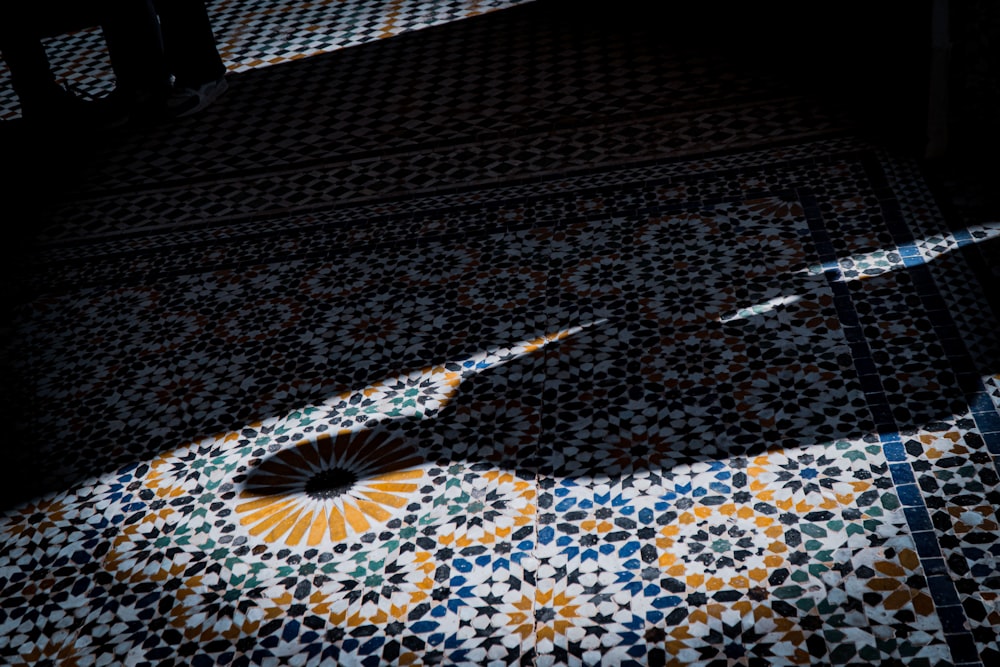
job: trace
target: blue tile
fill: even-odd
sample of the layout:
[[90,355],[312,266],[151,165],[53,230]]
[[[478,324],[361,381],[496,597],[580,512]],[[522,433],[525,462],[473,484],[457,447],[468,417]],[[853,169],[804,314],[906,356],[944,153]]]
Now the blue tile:
[[[844,326],[842,330],[844,338],[850,343],[857,343],[865,341],[865,338],[863,330],[860,326],[855,326],[847,325],[849,326]],[[842,319],[845,316],[841,315]]]
[[909,463],[892,463],[889,466],[893,481],[898,485],[915,483],[915,478],[911,467]]
[[956,378],[958,385],[964,393],[969,394],[981,391],[983,390],[982,381],[977,372],[956,372]]
[[954,584],[948,576],[944,575],[927,576],[927,581],[930,592],[936,606],[956,605],[960,603]]
[[937,614],[942,624],[942,627],[945,633],[950,634],[969,631],[966,615],[963,608],[958,604],[953,606],[937,606]]
[[871,358],[871,352],[867,342],[854,342],[849,344],[849,345],[853,359]]
[[866,356],[867,357],[862,357],[854,358],[855,369],[859,376],[873,375],[877,375],[877,367],[872,359]]
[[954,358],[965,358],[968,354],[968,350],[963,341],[953,338],[944,338],[940,342],[947,356]]
[[940,558],[941,554],[940,547],[935,533],[930,531],[921,531],[912,533],[918,555],[922,558]]
[[849,327],[855,327],[859,326],[859,318],[853,303],[842,309],[838,308],[838,314],[841,326],[845,330]]
[[937,312],[944,313],[949,313],[948,302],[939,294],[929,296],[924,299],[924,308],[927,313]]
[[[992,454],[996,455],[1000,455],[1000,433],[984,433],[982,436],[987,446],[988,451]],[[998,470],[1000,470],[1000,462],[996,462],[998,465]]]
[[864,375],[860,375],[859,380],[863,391],[867,394],[874,394],[883,392],[883,389],[880,377],[874,374],[868,374]]
[[959,244],[961,246],[968,243],[974,243],[975,241],[969,231],[965,229],[958,229],[960,230],[955,230],[952,234]]
[[921,562],[925,576],[944,575],[948,574],[948,568],[946,563],[943,558],[929,558],[921,560]]
[[995,410],[988,412],[974,413],[974,418],[978,429],[983,433],[1000,432],[1000,417]]
[[884,209],[883,213],[885,220],[886,226],[894,238],[898,240],[899,247],[912,244],[913,235],[906,224],[899,210],[894,194],[890,188],[887,187],[876,191],[876,196],[883,201],[881,203]]
[[970,409],[974,413],[986,413],[995,412],[996,409],[989,395],[984,391],[982,392],[977,392],[970,397],[967,397],[967,402]]
[[841,282],[832,282],[828,285],[831,291],[835,297],[846,296],[850,297],[850,289],[847,283]]
[[951,651],[951,657],[956,663],[961,662],[974,662],[978,660],[979,654],[977,646],[971,633],[962,633],[958,634],[952,634],[945,637]]
[[913,284],[919,294],[921,295],[938,294],[938,289],[933,279],[930,275],[922,272],[918,276],[916,270],[912,270],[910,276]]
[[892,462],[907,461],[907,455],[902,443],[900,441],[883,443],[883,451],[888,461]]
[[890,407],[886,401],[884,394],[870,395],[876,401],[869,400],[869,408],[876,425],[894,427],[888,430],[897,430],[895,427],[895,420]]
[[929,310],[926,312],[926,316],[934,326],[939,327],[951,328],[954,326],[954,322],[949,311],[942,309],[937,310]]
[[926,508],[922,507],[904,507],[904,513],[911,530],[912,531],[929,530],[933,530],[933,525]]
[[916,484],[906,484],[897,486],[895,490],[901,503],[905,506],[924,506],[924,501],[919,488]]
[[831,242],[825,241],[817,241],[814,242],[814,246],[819,256],[824,257],[829,257],[835,255],[835,249]]
[[[979,371],[975,362],[966,354],[960,354],[951,357],[949,360],[953,371],[958,375],[963,376],[968,375],[968,378],[963,378],[967,386],[976,387],[975,391],[982,391],[982,384]],[[971,378],[975,377],[977,383],[971,384]],[[972,392],[966,391],[967,394]]]

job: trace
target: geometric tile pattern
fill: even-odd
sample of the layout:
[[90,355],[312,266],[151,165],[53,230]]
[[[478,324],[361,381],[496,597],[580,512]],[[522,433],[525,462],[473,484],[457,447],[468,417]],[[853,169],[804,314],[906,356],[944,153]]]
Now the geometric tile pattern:
[[[237,1],[233,0],[209,0],[208,8],[220,53],[229,71],[235,73],[280,65],[412,31],[418,30],[525,3],[531,0],[464,0],[457,2],[400,2],[396,0],[381,0],[374,2],[345,2],[341,0],[320,0],[316,2],[286,4],[268,0]],[[114,81],[100,29],[95,27],[47,39],[46,44],[56,77],[82,93],[97,96],[112,90]],[[0,121],[19,117],[18,103],[9,86],[9,75],[5,67],[0,69]]]
[[[777,140],[832,130],[837,124],[816,115],[799,101],[782,101],[719,113],[645,118],[602,131],[598,144],[592,127],[512,139],[501,136],[486,148],[471,149],[468,145],[430,147],[416,154],[406,149],[394,155],[367,155],[361,151],[324,158],[323,164],[305,170],[271,169],[234,180],[228,172],[193,185],[177,178],[182,166],[168,162],[154,172],[164,173],[162,179],[133,186],[122,184],[122,191],[96,199],[84,193],[89,205],[82,211],[75,199],[53,207],[52,218],[59,224],[47,232],[56,241],[67,227],[76,231],[109,229],[116,233],[173,225],[202,226],[209,211],[212,217],[242,220],[293,213],[306,217],[333,206],[383,200],[387,197],[452,190],[457,180],[465,187],[492,183],[513,173],[522,178],[547,176],[596,162],[615,164],[630,159],[683,156],[721,146],[739,148],[746,140],[741,129],[750,124]],[[794,119],[809,115],[811,122],[807,128]],[[192,147],[203,146],[201,137],[191,137]],[[470,159],[475,163],[455,168]],[[634,137],[650,137],[638,143]]]
[[[20,266],[24,298],[14,312],[9,357],[20,419],[8,431],[20,447],[4,455],[12,501],[0,517],[0,656],[9,664],[269,665],[274,664],[986,665],[1000,657],[995,629],[1000,625],[1000,387],[989,335],[998,323],[958,249],[1000,237],[1000,223],[950,230],[912,161],[855,137],[801,100],[784,106],[789,122],[777,123],[768,102],[733,110],[709,80],[698,112],[614,115],[598,102],[595,118],[535,133],[532,119],[476,143],[489,158],[460,171],[466,159],[450,145],[392,144],[377,162],[399,175],[379,190],[361,169],[343,199],[318,185],[359,166],[346,159],[288,164],[267,148],[255,155],[269,173],[242,167],[220,180],[207,165],[193,167],[190,183],[143,189],[126,166],[149,152],[190,155],[183,130],[120,138],[103,168],[125,180],[85,180],[52,207],[51,225]],[[236,209],[269,178],[285,200],[253,213]],[[580,58],[637,43],[611,32],[581,46]],[[390,3],[416,27],[428,4]],[[645,124],[650,137],[634,152],[616,145]],[[217,140],[224,153],[248,138],[231,128]],[[496,167],[518,146],[527,153],[510,173]],[[533,13],[489,23],[520,32]],[[611,58],[625,80],[646,70]]]

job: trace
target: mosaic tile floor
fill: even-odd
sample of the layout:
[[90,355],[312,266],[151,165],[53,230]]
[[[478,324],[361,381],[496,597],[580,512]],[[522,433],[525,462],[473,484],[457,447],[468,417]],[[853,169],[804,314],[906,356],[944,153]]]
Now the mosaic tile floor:
[[[8,403],[0,533],[0,660],[10,665],[900,665],[969,667],[997,664],[1000,620],[1000,343],[991,282],[1000,221],[946,218],[916,160],[858,135],[846,116],[784,78],[646,22],[560,14],[544,3],[324,2],[286,6],[213,3],[232,74],[232,90],[198,119],[77,143],[72,177],[37,206],[40,224],[19,259],[12,323],[4,330]],[[56,44],[77,50],[79,34]],[[300,25],[318,36],[301,42]]]

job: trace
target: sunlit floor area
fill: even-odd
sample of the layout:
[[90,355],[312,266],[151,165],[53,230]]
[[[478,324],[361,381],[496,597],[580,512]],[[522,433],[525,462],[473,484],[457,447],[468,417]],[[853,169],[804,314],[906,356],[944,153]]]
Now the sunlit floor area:
[[[198,117],[36,144],[21,128],[15,97],[3,87],[4,139],[22,147],[26,174],[49,188],[12,218],[22,232],[9,253],[9,317],[4,324],[5,427],[0,524],[0,663],[14,665],[881,665],[983,667],[1000,663],[1000,340],[996,306],[1000,222],[941,192],[916,152],[886,139],[812,81],[703,38],[718,33],[695,12],[666,27],[635,11],[568,11],[574,3],[388,1],[295,3],[210,2],[231,89]],[[109,90],[97,32],[52,39],[53,62],[70,64],[76,90]]]

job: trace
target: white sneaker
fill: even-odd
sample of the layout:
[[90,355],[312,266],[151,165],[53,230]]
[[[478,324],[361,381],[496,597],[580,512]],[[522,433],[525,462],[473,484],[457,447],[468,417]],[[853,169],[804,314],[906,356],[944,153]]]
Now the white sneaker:
[[175,88],[167,102],[167,108],[174,117],[183,117],[192,115],[204,109],[212,103],[228,89],[228,83],[224,74],[219,79],[205,83],[196,88]]

